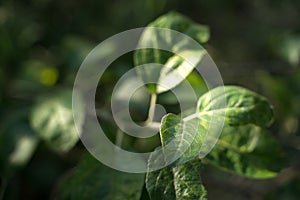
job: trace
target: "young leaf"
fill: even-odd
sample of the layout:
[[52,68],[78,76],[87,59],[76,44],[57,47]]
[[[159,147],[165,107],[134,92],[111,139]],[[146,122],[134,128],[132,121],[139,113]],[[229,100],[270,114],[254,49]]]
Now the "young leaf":
[[[191,72],[186,78],[186,82],[184,81],[182,82],[171,91],[168,91],[159,95],[158,98],[159,103],[170,105],[175,105],[179,103],[180,103],[180,107],[181,106],[185,104],[189,105],[189,106],[185,108],[181,108],[181,110],[190,109],[194,110],[194,108],[197,102],[195,102],[195,97],[197,98],[204,94],[204,93],[208,91],[207,87],[204,81],[201,76],[195,72]],[[195,95],[191,94],[192,91]]]
[[[165,150],[164,155],[168,161],[173,160],[176,156],[180,158],[176,162],[177,165],[185,163],[197,157],[199,154],[201,146],[205,138],[206,131],[203,125],[201,124],[199,119],[197,118],[184,122],[179,116],[172,114],[168,114],[163,117],[161,125],[160,134],[161,140],[162,142],[162,146],[170,145],[174,148],[167,148],[170,149],[167,153]],[[180,157],[177,155],[181,155]]]
[[[224,87],[218,87],[212,90],[200,97],[197,108],[199,112],[200,116],[205,116],[211,118],[210,116],[225,115],[225,120],[227,124],[232,125],[236,125],[255,124],[259,126],[266,127],[272,124],[274,117],[272,106],[268,102],[264,97],[244,88],[237,86],[226,86]],[[223,107],[218,104],[225,100],[227,105]],[[211,94],[215,97],[211,100]]]
[[225,126],[217,144],[213,150],[204,160],[209,163],[224,170],[228,171],[251,178],[268,178],[276,176],[279,171],[284,167],[285,159],[284,153],[281,147],[272,135],[256,125],[246,125],[244,126]]
[[[35,105],[32,112],[30,117],[31,125],[38,134],[53,150],[58,151],[64,152],[69,150],[75,145],[79,138],[79,134],[78,134],[74,123],[72,109],[72,90],[64,90],[56,93],[48,97],[43,99]],[[76,112],[83,112],[83,107],[76,108]],[[78,124],[77,124],[79,128],[83,124]],[[83,119],[81,119],[82,123],[83,123]]]
[[146,186],[151,200],[156,200],[181,199],[192,200],[197,199],[202,200],[207,199],[206,195],[207,193],[201,181],[200,175],[201,169],[201,165],[200,160],[196,162],[190,162],[183,165],[177,166],[173,168],[169,167],[164,168],[160,170],[152,172],[148,172],[146,176]]
[[62,199],[69,199],[80,200],[84,199],[95,200],[99,199],[108,200],[124,200],[122,199],[138,200],[141,194],[144,181],[144,174],[131,174],[117,171],[104,166],[98,161],[89,155],[83,158],[80,162],[73,176],[72,176],[62,185],[60,190],[63,195]]
[[[144,68],[137,68],[137,73],[146,82],[150,81],[158,84],[150,84],[146,86],[151,93],[162,93],[176,86],[188,76],[196,66],[206,52],[202,47],[196,48],[185,39],[174,36],[169,29],[184,33],[200,43],[206,42],[209,38],[209,31],[207,26],[200,25],[181,15],[175,12],[171,12],[160,17],[148,25],[148,27],[166,28],[164,30],[159,31],[151,29],[146,29],[139,42],[139,46],[143,46],[145,44],[151,44],[155,47],[161,44],[169,49],[176,52],[180,52],[180,55],[173,55],[172,53],[158,49],[146,49],[146,48],[135,51],[134,56],[134,62],[136,66],[151,63],[156,63],[164,65],[163,67],[153,65],[149,65]],[[185,56],[188,60],[183,59],[182,56]]]

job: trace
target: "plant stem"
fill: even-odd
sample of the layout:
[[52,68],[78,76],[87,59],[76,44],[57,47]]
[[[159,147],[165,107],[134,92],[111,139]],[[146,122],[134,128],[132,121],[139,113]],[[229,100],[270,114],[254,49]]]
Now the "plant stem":
[[[153,121],[154,116],[155,112],[155,107],[157,99],[157,94],[153,93],[155,94],[151,94],[150,104],[149,107],[148,116],[146,120],[143,124],[145,125],[149,125],[153,128],[158,128],[160,127],[160,123],[154,122]],[[124,134],[119,128],[117,131],[115,142],[116,146],[120,147],[121,149],[122,145],[122,141],[124,136]]]
[[122,142],[124,134],[123,133],[119,128],[117,131],[115,142],[116,145],[121,148],[122,146]]
[[155,93],[151,94],[150,104],[149,106],[148,117],[146,121],[145,120],[145,124],[149,124],[152,123],[154,117],[155,111],[155,107],[157,99],[157,95],[158,94]]

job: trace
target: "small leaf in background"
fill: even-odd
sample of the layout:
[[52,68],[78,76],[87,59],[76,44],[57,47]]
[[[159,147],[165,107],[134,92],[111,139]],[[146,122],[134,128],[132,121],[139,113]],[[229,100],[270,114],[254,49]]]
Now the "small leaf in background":
[[[23,134],[19,136],[14,150],[11,154],[9,158],[10,163],[15,166],[20,166],[25,164],[31,157],[32,156],[37,145],[38,139],[34,133],[32,133],[32,131],[28,125],[26,123],[25,127],[22,127],[21,124],[18,128],[22,130],[15,130],[18,131],[23,132]],[[27,134],[26,132],[27,130]]]
[[202,25],[195,22],[185,16],[173,11],[161,16],[147,26],[152,27],[166,28],[170,29],[187,34],[188,35],[200,43],[204,43],[208,41],[210,36],[209,30],[208,26]]
[[[227,124],[232,125],[242,125],[251,123],[259,126],[266,127],[272,124],[274,119],[273,108],[264,97],[256,93],[241,87],[237,86],[227,86],[223,87],[217,87],[200,97],[198,104],[198,108],[200,116],[204,116],[209,117],[220,115],[225,115],[225,120]],[[221,101],[226,101],[226,105],[223,109],[222,105],[218,105],[223,102]],[[211,93],[213,93],[215,98],[211,99]],[[219,108],[216,110],[214,109]]]
[[7,113],[5,119],[2,119],[1,123],[0,140],[0,160],[1,164],[0,171],[1,175],[5,176],[9,176],[13,173],[15,169],[26,165],[31,158],[37,146],[38,138],[31,128],[26,118],[28,113],[28,108],[22,109],[19,108],[19,110],[13,112]]
[[152,172],[148,172],[146,176],[146,187],[148,191],[151,200],[162,200],[175,199],[182,200],[180,199],[192,200],[197,199],[202,200],[207,199],[206,195],[207,193],[201,181],[200,172],[201,174],[201,164],[199,160],[195,162],[190,162],[183,165],[177,166],[172,168],[168,167]]
[[227,171],[251,178],[268,178],[276,176],[280,170],[284,168],[283,164],[286,160],[283,150],[277,141],[271,134],[259,127],[254,125],[234,126],[229,126],[225,126],[217,144],[204,160],[213,165]]
[[[38,134],[49,146],[53,150],[61,152],[65,152],[71,149],[75,145],[79,138],[79,134],[77,132],[74,122],[73,118],[72,105],[72,90],[62,90],[52,94],[46,98],[41,99],[34,107],[32,111],[30,119],[32,127]],[[82,107],[77,107],[73,112],[84,112],[82,103]],[[81,124],[76,124],[79,129],[82,125],[84,119],[81,119]]]
[[61,58],[64,63],[65,68],[61,69],[61,70],[63,74],[63,78],[62,78],[64,83],[73,84],[76,76],[76,72],[79,68],[81,64],[84,59],[93,48],[94,44],[85,38],[74,35],[66,35],[62,40],[62,41],[58,49],[60,50],[59,55],[63,57]]
[[287,62],[293,66],[296,67],[299,65],[300,61],[300,37],[299,35],[291,34],[287,34],[289,35],[284,35],[279,38],[276,44],[274,44],[274,49],[275,53]]
[[[146,64],[153,63],[165,65],[162,67],[155,67],[150,64],[145,67],[147,68],[137,68],[137,74],[146,82],[150,81],[158,84],[149,84],[147,87],[151,93],[162,93],[176,86],[188,76],[196,66],[206,52],[203,48],[196,49],[192,49],[189,44],[189,41],[185,40],[180,40],[174,37],[168,29],[174,30],[180,32],[189,36],[200,43],[205,43],[209,38],[209,30],[207,26],[198,24],[183,16],[175,12],[171,12],[160,17],[148,25],[148,27],[167,28],[162,31],[156,31],[152,29],[146,29],[140,40],[139,45],[142,46],[150,43],[153,47],[158,46],[158,43],[162,43],[167,47],[173,51],[180,52],[180,55],[174,55],[170,52],[157,49],[141,49],[134,52],[134,62],[136,66]],[[181,56],[185,56],[188,60],[183,59]]]
[[108,200],[122,200],[126,199],[135,200],[139,200],[142,190],[144,179],[144,174],[132,174],[121,172],[115,170],[102,165],[101,163],[90,155],[86,155],[79,163],[76,169],[74,174],[60,187],[62,197],[59,199],[69,199],[80,200],[84,199],[95,200],[99,199]]
[[[276,107],[275,114],[276,118],[279,123],[280,127],[278,132],[281,136],[288,137],[294,135],[294,134],[299,135],[299,124],[298,120],[300,113],[300,71],[297,71],[287,77],[283,77],[282,75],[271,75],[270,73],[261,71],[258,76],[258,80],[265,91],[267,96],[274,105],[275,109]],[[285,140],[294,142],[296,140],[293,138],[286,138]],[[296,148],[299,148],[299,142],[296,146]],[[291,144],[292,147],[296,145]]]

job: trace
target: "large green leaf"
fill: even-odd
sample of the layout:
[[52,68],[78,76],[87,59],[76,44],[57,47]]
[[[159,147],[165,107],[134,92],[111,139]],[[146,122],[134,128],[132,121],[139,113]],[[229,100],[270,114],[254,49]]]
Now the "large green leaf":
[[167,167],[157,171],[147,173],[146,180],[146,186],[151,200],[164,200],[175,199],[182,200],[180,199],[193,200],[197,199],[202,200],[207,199],[206,195],[207,193],[201,181],[200,175],[201,169],[201,164],[199,160],[195,162],[190,162],[183,165],[178,166],[171,168],[172,167]]
[[60,191],[61,199],[66,199],[81,200],[83,199],[96,200],[100,199],[105,200],[125,200],[123,199],[138,200],[141,194],[144,181],[144,174],[131,174],[117,171],[104,166],[92,156],[88,155],[83,158],[80,162],[74,174],[61,185]]
[[[283,150],[273,136],[261,128],[257,126],[249,124],[250,125],[234,126],[225,125],[220,137],[217,142],[214,148],[204,160],[209,163],[222,169],[241,175],[252,178],[267,178],[275,176],[284,167],[285,157]],[[175,150],[165,154],[167,160],[171,160],[175,155],[182,154],[182,155],[175,163],[176,165],[188,162],[197,158],[204,140],[206,131],[205,126],[200,126],[201,123],[196,124],[195,119],[185,123],[191,128],[186,128],[184,132],[182,128],[184,123],[177,115],[169,114],[163,118],[161,129],[161,138],[164,147],[170,142],[175,140],[175,145],[179,148],[172,148]],[[185,144],[186,151],[184,153],[180,141]],[[211,138],[208,134],[206,140],[208,142]],[[194,136],[191,134],[197,134]]]
[[[201,96],[198,102],[198,107],[199,115],[203,117],[209,118],[220,115],[220,117],[224,116],[227,124],[232,125],[240,125],[249,124],[249,123],[264,127],[268,126],[274,121],[274,116],[272,107],[264,97],[244,88],[237,86],[227,86],[223,87],[218,87]],[[226,106],[220,105],[226,101]]]
[[[219,87],[205,94],[199,99],[198,106],[199,113],[187,117],[183,120],[178,116],[171,114],[166,115],[162,120],[160,135],[162,142],[162,146],[168,147],[164,155],[167,161],[175,160],[181,155],[175,164],[182,164],[198,157],[201,153],[205,153],[209,152],[218,139],[218,137],[221,132],[223,126],[222,119],[219,124],[218,120],[224,116],[225,123],[230,125],[251,124],[251,123],[263,126],[269,125],[273,119],[273,115],[272,108],[268,102],[261,96],[255,93],[240,87],[232,86]],[[226,104],[224,109],[218,105],[223,100]],[[213,94],[215,98],[211,101],[211,94]]]
[[[32,111],[30,119],[31,124],[34,129],[38,134],[53,150],[65,152],[72,148],[75,145],[79,138],[79,135],[76,129],[75,124],[73,119],[72,104],[72,90],[62,90],[50,95],[46,98],[42,98],[35,106]],[[73,112],[79,112],[83,113],[83,107],[77,107]],[[81,123],[77,124],[77,126],[80,130],[84,119],[80,119]]]
[[244,126],[225,126],[223,130],[222,134],[213,150],[203,159],[207,162],[222,169],[244,176],[252,178],[268,178],[276,176],[279,171],[284,167],[285,159],[285,155],[281,147],[272,135],[256,125],[246,125]]
[[[157,48],[147,49],[146,48],[135,51],[134,58],[135,66],[152,63],[156,63],[164,65],[163,67],[151,64],[145,67],[137,68],[137,72],[145,82],[154,82],[158,84],[148,84],[147,87],[151,93],[162,93],[176,86],[188,76],[196,66],[206,52],[200,45],[198,49],[193,46],[185,39],[180,40],[169,31],[168,29],[174,30],[186,34],[198,42],[203,43],[209,39],[209,30],[207,26],[198,24],[179,14],[174,12],[171,12],[160,17],[148,25],[148,27],[166,28],[160,31],[151,29],[146,29],[140,40],[139,45],[150,44],[154,47],[161,44],[174,52],[180,53],[177,55],[173,55],[173,53],[161,50]],[[182,58],[184,55],[188,60]],[[163,87],[167,85],[169,87]]]

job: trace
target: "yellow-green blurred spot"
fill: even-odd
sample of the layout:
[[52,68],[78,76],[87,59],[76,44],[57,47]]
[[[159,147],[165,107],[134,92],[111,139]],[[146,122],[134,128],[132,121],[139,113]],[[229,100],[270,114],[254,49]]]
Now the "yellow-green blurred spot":
[[298,121],[296,117],[289,117],[285,120],[284,125],[284,127],[288,134],[289,133],[296,133],[298,129]]
[[40,82],[44,85],[48,86],[52,86],[57,82],[58,76],[58,72],[56,68],[52,67],[48,67],[48,68],[43,69],[40,74]]

